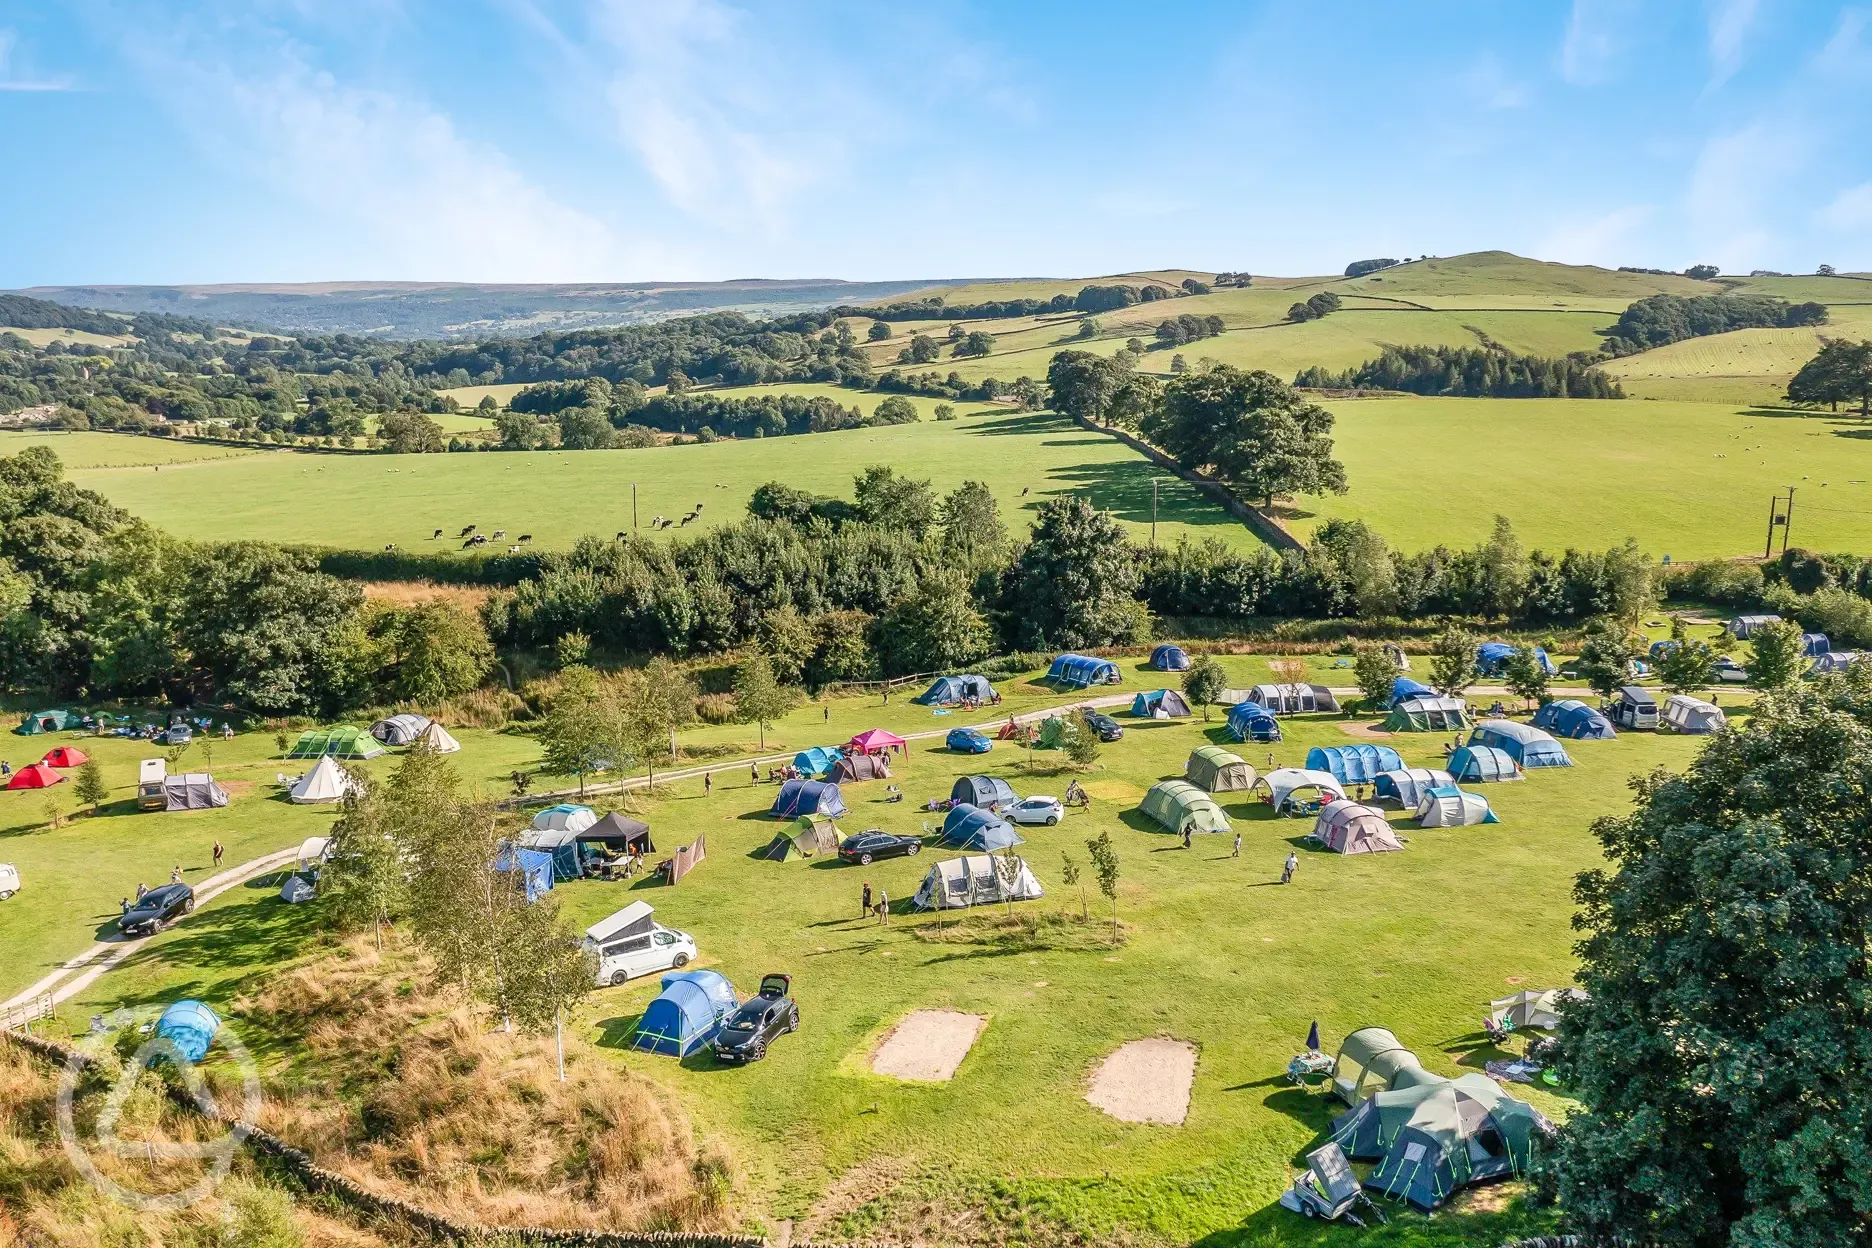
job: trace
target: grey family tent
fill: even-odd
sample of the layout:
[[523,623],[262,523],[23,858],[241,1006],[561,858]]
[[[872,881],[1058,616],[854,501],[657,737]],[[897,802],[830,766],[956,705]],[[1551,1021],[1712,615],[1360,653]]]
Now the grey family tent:
[[1490,1001],[1489,1019],[1498,1025],[1512,1024],[1516,1028],[1534,1028],[1557,1031],[1560,1022],[1559,1012],[1570,1001],[1585,1001],[1589,995],[1582,989],[1570,987],[1544,990],[1524,990],[1506,998]]
[[1832,650],[1817,657],[1808,674],[1814,676],[1830,673],[1845,672],[1854,663],[1865,658],[1864,652],[1852,651]]
[[1284,811],[1295,793],[1310,789],[1332,794],[1337,798],[1345,798],[1343,786],[1330,772],[1293,768],[1278,768],[1259,777],[1254,782],[1255,788],[1266,788],[1269,803],[1278,812]]
[[1275,715],[1340,711],[1340,706],[1330,688],[1321,685],[1301,684],[1258,684],[1249,691],[1251,699]]
[[816,746],[796,753],[792,765],[802,776],[819,778],[827,776],[836,764],[843,756],[843,751],[833,746]]
[[369,728],[370,736],[388,746],[407,746],[413,744],[429,726],[431,722],[427,716],[411,713],[400,713],[374,722]]
[[1454,780],[1448,771],[1437,769],[1412,768],[1382,772],[1374,780],[1374,801],[1392,800],[1405,809],[1415,809],[1426,791],[1439,786],[1453,784]]
[[1466,791],[1454,785],[1443,785],[1429,789],[1424,793],[1415,809],[1414,817],[1420,827],[1449,827],[1501,822],[1484,796]]
[[984,703],[994,700],[995,692],[988,679],[980,675],[969,674],[939,677],[915,702],[926,705],[939,706],[958,705],[969,700]]
[[1184,649],[1176,645],[1164,644],[1153,648],[1148,665],[1154,670],[1161,671],[1188,671],[1191,666],[1190,657]]
[[665,977],[660,994],[645,1008],[632,1041],[635,1050],[680,1058],[686,1057],[714,1040],[726,1015],[717,991],[710,986],[696,982],[689,973]]
[[1312,834],[1313,838],[1332,851],[1347,855],[1399,851],[1403,846],[1383,813],[1376,808],[1349,801],[1332,801],[1324,806],[1318,816]]
[[913,905],[919,910],[958,908],[1009,901],[1039,899],[1044,891],[1023,859],[1017,857],[985,855],[966,856],[933,863],[913,897]]
[[1384,730],[1394,732],[1431,731],[1436,732],[1459,731],[1469,726],[1470,721],[1465,703],[1458,698],[1426,695],[1405,697],[1394,705],[1384,723]]
[[1191,753],[1186,763],[1186,780],[1209,793],[1249,791],[1255,782],[1256,772],[1245,760],[1217,745],[1200,746]]
[[1572,766],[1572,761],[1559,741],[1547,732],[1529,725],[1506,719],[1488,719],[1479,722],[1472,731],[1467,744],[1474,746],[1490,746],[1508,755],[1524,770],[1548,767]]
[[1328,771],[1344,784],[1370,784],[1382,772],[1401,770],[1404,765],[1397,751],[1390,747],[1362,743],[1311,748],[1304,765],[1307,769]]
[[1714,704],[1684,695],[1672,695],[1666,703],[1662,722],[1674,731],[1687,734],[1706,734],[1715,732],[1727,724],[1724,712]]
[[537,812],[531,821],[531,827],[536,830],[549,830],[578,832],[590,827],[598,821],[598,816],[592,808],[582,805],[570,803],[560,803]]
[[1364,1188],[1404,1201],[1424,1213],[1436,1209],[1460,1188],[1522,1174],[1528,1169],[1535,1140],[1552,1132],[1551,1124],[1533,1107],[1514,1097],[1486,1074],[1470,1073],[1453,1080],[1431,1075],[1408,1086],[1377,1093],[1342,1115],[1333,1123],[1333,1138],[1352,1160],[1379,1163],[1364,1179]]
[[1356,1106],[1365,1099],[1394,1086],[1405,1072],[1423,1073],[1420,1061],[1413,1052],[1404,1047],[1387,1028],[1367,1027],[1353,1032],[1344,1039],[1335,1058],[1329,1082],[1329,1090],[1350,1106]]
[[650,827],[646,824],[614,811],[606,814],[588,826],[576,832],[576,841],[581,844],[598,844],[617,852],[655,853]]
[[229,796],[209,773],[187,773],[167,776],[163,780],[164,809],[168,812],[201,810],[228,806]]
[[1188,703],[1179,691],[1168,689],[1158,689],[1139,693],[1134,699],[1131,708],[1131,715],[1142,718],[1163,719],[1190,717],[1191,713]]
[[516,843],[523,849],[545,854],[551,858],[554,883],[583,877],[583,870],[578,851],[577,833],[568,829],[529,829],[521,834]]
[[[1480,643],[1477,654],[1477,669],[1485,676],[1501,674],[1517,647],[1508,643],[1491,641]],[[1557,675],[1557,670],[1544,648],[1535,645],[1533,652],[1535,659],[1548,676]]]
[[1768,625],[1782,623],[1782,617],[1772,614],[1758,614],[1754,615],[1739,615],[1731,619],[1726,626],[1731,635],[1738,639],[1747,639],[1760,629]]
[[962,802],[954,807],[945,815],[942,831],[944,843],[956,848],[984,851],[999,851],[1025,842],[1013,826],[992,813]]
[[1543,704],[1531,719],[1532,726],[1550,733],[1556,737],[1574,740],[1608,740],[1616,738],[1616,731],[1610,719],[1586,703],[1576,699],[1561,699]]
[[882,754],[843,755],[833,766],[830,775],[833,780],[842,784],[891,778],[891,773],[887,756]]
[[1210,795],[1191,783],[1180,779],[1158,782],[1146,793],[1139,806],[1140,812],[1178,836],[1186,831],[1194,833],[1228,833],[1232,828],[1226,814]]
[[1456,782],[1497,782],[1525,779],[1514,758],[1500,749],[1484,745],[1466,745],[1453,751],[1448,760],[1448,770]]
[[1242,701],[1232,706],[1227,716],[1227,727],[1230,733],[1238,742],[1277,742],[1281,740],[1281,730],[1275,716],[1265,708],[1253,701]]
[[1407,699],[1415,697],[1436,697],[1436,690],[1407,676],[1397,676],[1393,682],[1388,706],[1394,708]]
[[1018,801],[1018,797],[1007,781],[999,778],[980,775],[961,776],[953,785],[950,797],[952,802],[969,804],[984,809],[999,807],[1004,808],[1010,807]]
[[1053,659],[1045,682],[1076,688],[1082,688],[1097,684],[1119,684],[1122,677],[1117,665],[1109,660],[1073,654],[1063,654]]
[[802,815],[792,823],[781,828],[770,843],[761,852],[761,857],[773,861],[788,861],[836,855],[842,838],[840,830],[830,819],[815,815]]
[[804,814],[818,814],[834,818],[847,814],[848,810],[842,799],[839,784],[813,780],[789,780],[783,784],[769,812],[777,817],[792,819]]
[[1817,657],[1827,655],[1831,650],[1831,643],[1827,635],[1820,633],[1803,633],[1802,638],[1803,654],[1808,657]]
[[28,713],[14,731],[20,735],[32,735],[70,730],[80,727],[80,717],[73,712],[61,709],[54,709]]

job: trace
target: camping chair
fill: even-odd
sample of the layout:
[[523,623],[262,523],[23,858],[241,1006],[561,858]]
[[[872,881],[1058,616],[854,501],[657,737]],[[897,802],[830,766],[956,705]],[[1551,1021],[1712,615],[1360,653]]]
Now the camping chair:
[[1089,809],[1090,797],[1076,779],[1069,782],[1062,800],[1062,805],[1070,807],[1084,807]]
[[1491,1016],[1483,1016],[1483,1029],[1491,1043],[1499,1047],[1505,1045],[1515,1030],[1513,1019],[1505,1016],[1498,1022]]

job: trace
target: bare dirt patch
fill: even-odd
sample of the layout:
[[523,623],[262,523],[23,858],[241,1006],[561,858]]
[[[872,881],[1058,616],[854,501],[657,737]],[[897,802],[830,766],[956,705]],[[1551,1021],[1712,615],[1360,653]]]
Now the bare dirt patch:
[[1337,726],[1341,731],[1350,736],[1364,738],[1388,738],[1395,735],[1375,725],[1352,722],[1341,722]]
[[1112,1053],[1094,1070],[1086,1097],[1089,1103],[1121,1121],[1181,1126],[1187,1115],[1197,1055],[1194,1047],[1186,1042],[1161,1038],[1127,1042]]
[[946,1010],[918,1010],[908,1015],[892,1028],[872,1055],[871,1064],[873,1072],[908,1081],[938,1082],[950,1080],[987,1023],[986,1016]]

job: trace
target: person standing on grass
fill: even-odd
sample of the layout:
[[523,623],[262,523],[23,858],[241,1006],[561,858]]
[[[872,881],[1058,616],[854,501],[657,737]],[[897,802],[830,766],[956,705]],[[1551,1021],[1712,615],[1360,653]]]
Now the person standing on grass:
[[1281,882],[1284,885],[1290,883],[1293,876],[1297,870],[1299,861],[1296,854],[1290,851],[1285,861]]
[[180,864],[176,864],[172,870],[171,883],[180,883],[182,880],[183,870]]
[[705,797],[712,796],[712,772],[705,772],[704,776],[705,792]]
[[751,784],[758,784],[760,780],[757,763],[750,762],[750,778]]
[[876,911],[880,925],[887,924],[889,900],[886,891],[881,888],[878,892],[878,900],[876,906]]
[[1241,832],[1237,831],[1234,836],[1231,857],[1239,859],[1242,841],[1242,836]]
[[211,851],[214,869],[219,870],[224,854],[224,846],[216,839],[213,844]]
[[872,887],[868,881],[862,885],[861,918],[871,915],[873,909],[873,896]]
[[1187,850],[1192,849],[1192,834],[1189,826],[1185,825],[1181,832],[1182,844],[1182,849]]
[[830,724],[829,723],[829,703],[822,708],[823,714],[823,722]]

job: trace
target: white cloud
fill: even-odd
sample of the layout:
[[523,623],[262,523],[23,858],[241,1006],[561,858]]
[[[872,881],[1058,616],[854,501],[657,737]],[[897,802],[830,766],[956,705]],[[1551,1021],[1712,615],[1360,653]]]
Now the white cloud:
[[1786,242],[1769,226],[1769,219],[1780,216],[1783,187],[1806,164],[1807,142],[1801,130],[1759,122],[1742,129],[1708,138],[1700,151],[1686,192],[1685,211],[1688,229],[1684,242],[1698,250],[1694,261],[1716,263],[1729,272],[1775,263]]
[[1568,220],[1550,230],[1534,248],[1534,254],[1541,258],[1576,264],[1598,264],[1613,268],[1620,263],[1631,263],[1630,257],[1638,252],[1638,233],[1655,216],[1655,208],[1647,203],[1623,206],[1590,218]]
[[1745,59],[1748,38],[1758,16],[1759,0],[1714,0],[1709,13],[1708,34],[1708,49],[1712,67],[1712,86],[1719,85],[1735,73]]
[[1817,68],[1825,73],[1862,84],[1867,76],[1872,76],[1872,49],[1868,48],[1865,39],[1868,23],[1868,12],[1855,8],[1842,9],[1835,32],[1816,59]]
[[1612,76],[1627,47],[1629,6],[1626,0],[1574,0],[1560,55],[1560,72],[1566,81],[1575,85],[1592,85],[1605,81]]
[[13,54],[18,44],[17,32],[7,29],[0,29],[0,91],[13,92],[56,92],[74,89],[72,79],[63,76],[45,77],[30,74],[15,68]]
[[1868,182],[1842,191],[1819,213],[1821,221],[1832,228],[1841,231],[1872,230],[1872,182]]

